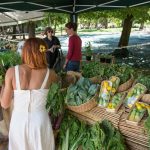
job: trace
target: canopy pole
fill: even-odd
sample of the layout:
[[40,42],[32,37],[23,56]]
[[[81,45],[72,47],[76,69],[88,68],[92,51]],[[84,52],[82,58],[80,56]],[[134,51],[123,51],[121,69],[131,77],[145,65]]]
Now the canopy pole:
[[76,14],[72,14],[74,13],[70,14],[70,21],[76,23],[78,22],[78,15]]
[[77,21],[78,17],[77,19],[77,14],[75,12],[76,11],[75,8],[76,4],[76,0],[74,0],[73,7],[72,13],[73,11],[73,13],[70,14],[70,21],[76,23],[77,23],[78,19]]

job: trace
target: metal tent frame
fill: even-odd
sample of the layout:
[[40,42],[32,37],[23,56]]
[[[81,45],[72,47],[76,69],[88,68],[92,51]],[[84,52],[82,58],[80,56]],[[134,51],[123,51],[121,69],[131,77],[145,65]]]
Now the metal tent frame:
[[95,10],[121,8],[133,7],[140,6],[148,5],[149,7],[150,1],[150,0],[31,0],[33,1],[29,0],[1,0],[0,3],[0,12],[13,11],[48,11],[63,12],[71,14],[72,18],[72,21],[76,21],[77,14],[86,11],[91,10]]

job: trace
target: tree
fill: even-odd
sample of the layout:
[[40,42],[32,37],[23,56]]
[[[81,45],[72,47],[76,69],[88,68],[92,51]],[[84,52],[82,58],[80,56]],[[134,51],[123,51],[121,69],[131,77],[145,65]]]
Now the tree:
[[61,31],[62,29],[62,25],[66,23],[66,21],[67,23],[69,19],[69,15],[67,14],[61,13],[57,13],[47,12],[44,14],[45,18],[43,21],[43,25],[48,26],[50,26],[54,28],[54,31],[56,31],[57,26],[61,26]]
[[127,46],[128,44],[131,31],[133,20],[133,15],[131,14],[129,15],[128,13],[127,16],[124,20],[122,33],[118,44],[118,47]]
[[[148,13],[150,9],[147,7],[136,7],[134,8],[130,8],[115,10],[111,12],[111,14],[112,16],[123,20],[123,27],[122,32],[118,45],[119,47],[123,46],[127,46],[128,44],[130,35],[133,22],[134,21],[138,22],[139,23],[144,23],[145,21],[150,19],[150,17],[149,13]],[[142,12],[141,14],[141,10],[142,8]]]

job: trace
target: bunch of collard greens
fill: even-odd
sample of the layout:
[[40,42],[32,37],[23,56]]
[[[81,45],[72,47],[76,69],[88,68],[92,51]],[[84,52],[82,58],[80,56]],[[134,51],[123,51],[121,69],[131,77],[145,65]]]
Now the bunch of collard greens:
[[69,86],[67,91],[66,102],[68,105],[77,106],[87,102],[88,101],[96,94],[97,90],[99,85],[97,84],[92,84],[90,80],[87,78],[81,77],[76,83]]
[[81,122],[76,118],[69,114],[65,114],[65,116],[60,128],[59,137],[58,135],[59,145],[59,150],[77,150],[80,146],[82,149],[83,150],[125,150],[125,147],[123,139],[121,135],[112,125],[109,121],[105,120],[100,123],[98,123],[98,122],[93,125],[88,125],[83,122]]
[[66,91],[61,91],[61,87],[59,83],[52,83],[52,84],[49,89],[48,96],[47,94],[47,99],[46,108],[50,113],[52,117],[55,117],[62,113],[64,110],[65,101]]
[[89,63],[84,65],[82,70],[83,74],[84,77],[88,77],[89,78],[97,76],[99,76],[103,79],[108,79],[112,76],[116,76],[120,78],[120,84],[124,83],[125,82],[131,78],[131,75],[132,77],[134,73],[134,69],[130,66],[126,65],[110,64],[104,64],[97,62],[91,62]]
[[58,150],[77,150],[80,145],[81,145],[82,139],[83,138],[85,134],[86,128],[84,123],[79,121],[78,119],[67,113],[66,113],[64,117],[63,121],[60,127],[60,131],[58,137],[59,142],[59,146]]

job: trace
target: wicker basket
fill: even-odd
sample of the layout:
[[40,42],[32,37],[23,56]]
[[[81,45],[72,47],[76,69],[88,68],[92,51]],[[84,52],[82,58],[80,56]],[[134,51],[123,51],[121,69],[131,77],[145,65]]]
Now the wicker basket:
[[131,77],[128,81],[122,84],[118,87],[117,92],[123,92],[128,90],[132,85],[134,81],[133,77]]
[[95,96],[90,100],[85,103],[78,106],[74,106],[68,105],[67,106],[68,109],[73,111],[76,112],[85,112],[90,110],[96,106],[97,106],[97,100],[96,102],[97,95]]
[[141,99],[142,102],[144,102],[148,104],[150,104],[150,94],[144,94],[142,98]]
[[71,74],[66,74],[66,76],[60,79],[62,84],[62,88],[67,88],[70,84],[74,84],[76,82],[76,78],[75,75]]
[[78,72],[71,71],[67,71],[67,75],[71,75],[75,76],[76,80],[77,80],[81,79],[79,78],[82,77],[82,74]]
[[90,78],[90,81],[94,84],[101,84],[101,83],[103,79],[99,76],[95,76],[95,77]]

